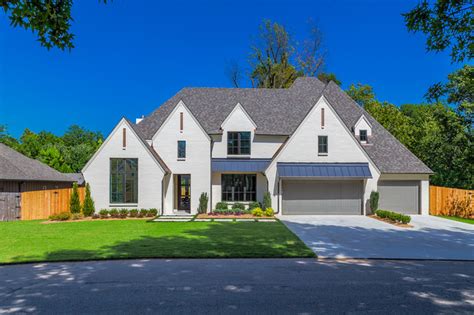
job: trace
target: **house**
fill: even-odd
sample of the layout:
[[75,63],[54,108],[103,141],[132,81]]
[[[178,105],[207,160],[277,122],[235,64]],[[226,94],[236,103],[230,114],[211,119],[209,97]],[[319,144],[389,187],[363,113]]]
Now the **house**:
[[1,143],[0,144],[0,221],[18,219],[21,215],[21,193],[32,191],[71,188],[73,182],[80,181],[81,174],[64,174],[57,171],[37,160],[26,157],[13,149]]
[[315,78],[298,78],[289,89],[217,88],[185,88],[168,100],[146,118],[138,119],[135,124],[123,117],[100,148],[83,169],[83,175],[90,184],[97,208],[160,208],[163,214],[182,212],[196,213],[201,192],[209,195],[209,212],[219,201],[248,203],[252,201],[262,201],[265,192],[270,192],[273,207],[277,214],[364,214],[368,212],[368,202],[372,191],[380,191],[380,208],[411,214],[428,214],[430,169],[397,140],[370,115],[333,82],[325,84]]

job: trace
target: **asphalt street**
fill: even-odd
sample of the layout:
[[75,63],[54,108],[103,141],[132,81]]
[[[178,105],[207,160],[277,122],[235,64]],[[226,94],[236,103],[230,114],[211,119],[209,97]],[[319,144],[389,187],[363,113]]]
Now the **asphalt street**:
[[154,260],[132,260],[65,263],[47,263],[0,266],[0,314],[30,313],[107,314],[132,313],[179,313],[183,314],[222,313],[273,313],[291,314],[334,313],[414,314],[429,313],[474,313],[474,262],[447,261],[331,260],[301,259],[190,259],[174,260],[158,259]]

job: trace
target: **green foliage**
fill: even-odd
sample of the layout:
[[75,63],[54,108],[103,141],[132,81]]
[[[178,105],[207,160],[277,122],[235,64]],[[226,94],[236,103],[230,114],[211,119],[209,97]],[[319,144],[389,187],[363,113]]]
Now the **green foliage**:
[[328,83],[331,81],[335,82],[337,85],[341,86],[342,84],[342,82],[341,81],[337,79],[336,75],[333,73],[326,73],[322,72],[317,75],[317,78],[324,83]]
[[84,218],[84,215],[81,213],[72,213],[71,215],[71,219],[74,220],[80,220]]
[[61,213],[49,216],[49,220],[54,221],[66,221],[70,219],[71,219],[72,215],[70,212],[63,212]]
[[73,183],[73,188],[72,193],[70,199],[70,212],[73,213],[80,213],[81,211],[81,205],[79,197],[78,188],[78,187],[77,183]]
[[85,189],[85,198],[84,200],[82,212],[83,212],[84,216],[88,217],[93,215],[95,211],[95,207],[94,202],[91,196],[90,187],[89,183],[87,183]]
[[271,196],[270,191],[269,193],[268,191],[264,193],[263,200],[263,209],[271,208],[272,206]]
[[370,195],[369,203],[370,207],[370,210],[373,212],[371,213],[375,213],[376,210],[378,210],[379,198],[379,192],[373,191],[372,191]]
[[252,210],[251,213],[254,216],[258,217],[262,217],[265,213],[261,208],[256,208]]
[[39,160],[53,168],[61,172],[80,172],[84,166],[100,146],[103,141],[103,137],[100,133],[89,131],[75,125],[71,126],[60,138],[49,132],[42,131],[38,133],[35,133],[26,128],[18,141],[7,134],[6,126],[0,126],[0,141],[21,153],[31,158]]
[[265,209],[264,212],[265,216],[274,216],[274,210],[270,207],[269,207]]
[[235,203],[232,205],[232,209],[238,209],[245,210],[245,205],[241,203],[237,203],[239,202]]
[[439,52],[449,48],[451,49],[451,57],[453,62],[460,62],[466,59],[472,59],[474,54],[473,35],[474,18],[473,11],[472,0],[438,0],[432,2],[424,1],[420,2],[414,9],[407,13],[403,14],[408,30],[415,32],[421,32],[427,35],[426,46],[429,51]]
[[149,209],[148,215],[151,217],[156,217],[158,214],[158,210],[156,208],[153,208]]
[[139,211],[136,209],[130,209],[129,213],[130,217],[138,217]]
[[260,203],[256,201],[255,202],[251,202],[249,205],[249,209],[251,210],[257,208],[262,207]]
[[106,209],[101,209],[99,212],[99,214],[100,218],[104,219],[109,217],[109,211]]
[[238,215],[249,214],[250,212],[250,210],[240,209],[242,208],[237,208],[235,209],[215,209],[213,212],[213,214],[220,215]]
[[352,85],[347,92],[354,100],[362,106],[395,137],[436,173],[430,177],[431,183],[435,185],[468,189],[474,189],[474,164],[472,158],[474,151],[472,129],[471,124],[465,116],[449,107],[439,103],[420,105],[407,104],[400,107],[384,102],[378,102],[370,85]]
[[228,203],[226,202],[218,202],[216,205],[216,209],[228,209]]
[[[30,30],[37,34],[38,40],[42,46],[48,48],[56,47],[62,50],[74,48],[73,40],[75,35],[71,33],[70,29],[73,19],[71,15],[71,9],[73,4],[72,0],[27,1],[24,0],[1,0],[0,7],[8,16],[13,27],[20,27],[26,30]],[[106,0],[101,1],[106,3]]]
[[375,213],[378,217],[388,219],[394,222],[399,222],[404,224],[408,224],[411,220],[411,217],[408,215],[406,215],[390,211],[384,210],[376,210]]
[[198,213],[205,213],[207,212],[208,204],[208,197],[207,193],[203,192],[200,196],[199,201]]
[[138,212],[138,217],[143,218],[141,217],[146,217],[148,214],[148,210],[146,209],[140,209],[139,214]]
[[129,212],[129,210],[127,209],[120,209],[119,212],[119,214],[118,214],[120,218],[126,218],[128,216]]
[[118,218],[119,216],[119,210],[115,208],[111,209],[110,209],[109,213],[110,217],[114,218]]

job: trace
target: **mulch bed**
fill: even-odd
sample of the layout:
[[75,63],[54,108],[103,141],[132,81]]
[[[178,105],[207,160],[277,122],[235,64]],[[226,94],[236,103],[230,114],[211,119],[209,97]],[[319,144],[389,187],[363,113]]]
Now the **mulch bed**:
[[368,217],[393,225],[400,227],[407,228],[413,228],[413,226],[409,224],[405,224],[397,222],[395,222],[389,219],[383,218],[381,218],[375,215],[368,215]]
[[136,217],[118,218],[114,218],[100,219],[102,218],[92,219],[90,216],[86,218],[75,220],[66,220],[62,221],[56,220],[49,220],[41,222],[43,224],[65,223],[68,222],[77,222],[96,221],[108,221],[127,220],[151,220],[156,218],[154,217],[144,217],[140,218]]
[[262,219],[275,218],[272,216],[267,216],[257,217],[250,214],[236,215],[214,215],[204,214],[200,214],[195,218],[202,219]]

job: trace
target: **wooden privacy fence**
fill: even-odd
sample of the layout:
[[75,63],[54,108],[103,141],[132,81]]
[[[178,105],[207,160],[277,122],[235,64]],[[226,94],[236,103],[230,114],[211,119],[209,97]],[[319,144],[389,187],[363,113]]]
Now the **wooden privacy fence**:
[[[21,220],[47,219],[51,215],[70,211],[69,203],[72,192],[72,188],[64,188],[60,189],[44,190],[21,192]],[[79,187],[78,190],[81,203],[84,201],[85,193],[85,187]]]
[[472,217],[474,213],[474,190],[468,190],[451,188],[436,186],[430,186],[430,215],[453,215],[465,217]]

